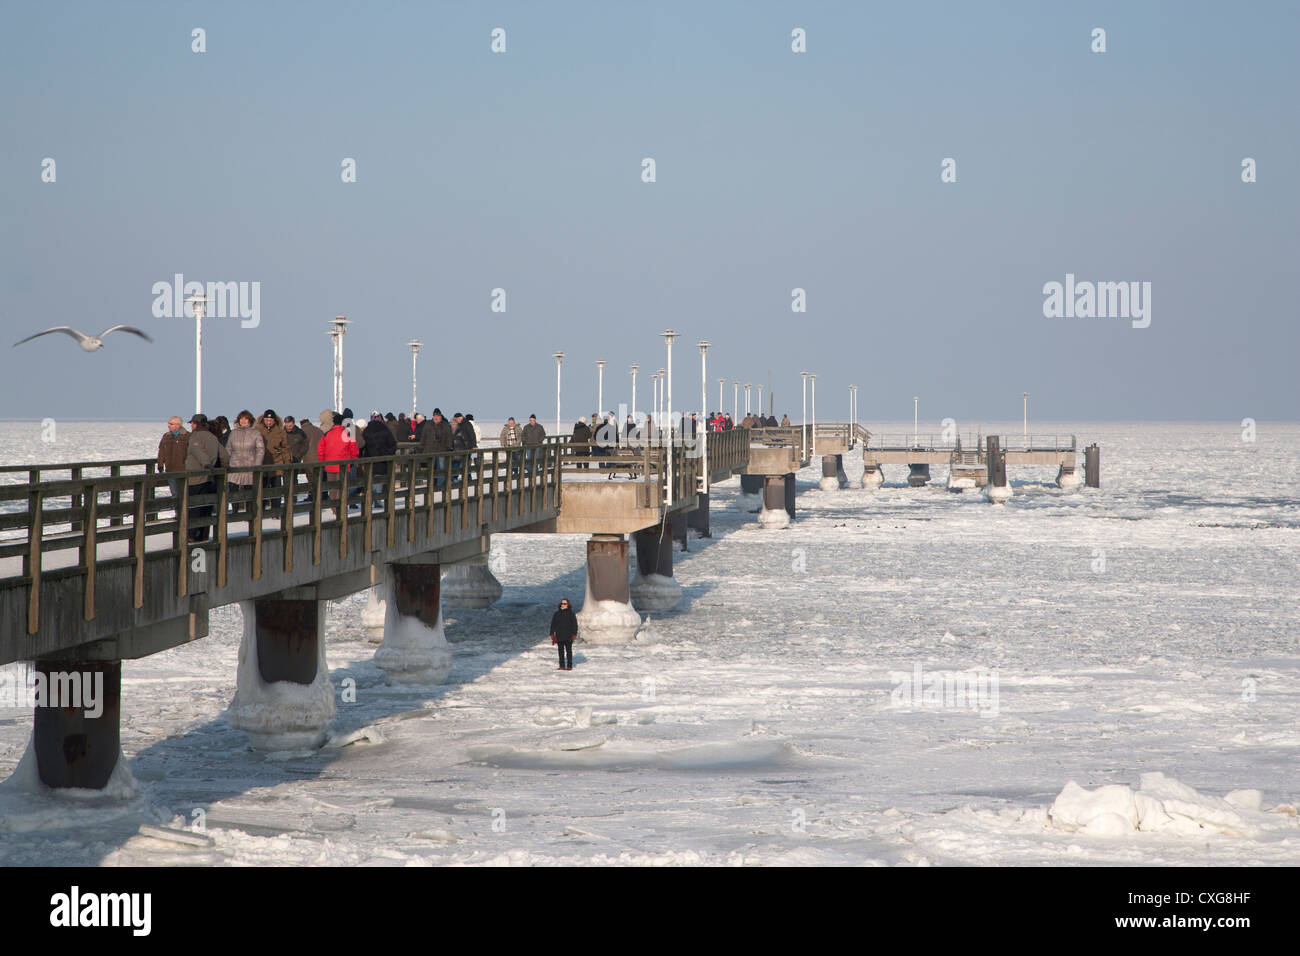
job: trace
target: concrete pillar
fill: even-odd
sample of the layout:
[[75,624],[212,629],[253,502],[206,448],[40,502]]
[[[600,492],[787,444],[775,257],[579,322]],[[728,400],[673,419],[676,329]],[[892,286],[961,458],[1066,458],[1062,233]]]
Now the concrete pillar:
[[741,486],[741,492],[736,501],[737,508],[748,513],[758,512],[762,505],[763,475],[742,474],[740,478]]
[[386,602],[381,597],[382,585],[377,585],[367,590],[367,602],[361,617],[362,625],[370,642],[377,644],[382,642],[386,611]]
[[883,466],[876,464],[866,463],[864,459],[864,472],[862,482],[862,488],[869,490],[875,490],[881,487],[884,483],[883,470]]
[[636,570],[628,592],[638,611],[646,613],[658,613],[673,609],[680,602],[681,586],[673,579],[673,559],[672,538],[661,524],[635,532],[634,537],[636,552]]
[[489,555],[485,553],[448,567],[441,582],[443,603],[448,607],[482,609],[490,606],[502,596],[503,590],[501,583],[490,570]]
[[105,790],[118,768],[121,754],[120,735],[121,661],[94,662],[37,660],[34,665],[38,690],[43,682],[45,689],[44,699],[39,693],[34,713],[32,741],[28,754],[34,754],[39,781],[47,787]]
[[689,528],[694,529],[700,538],[711,538],[709,493],[701,491],[698,495],[699,506],[687,514],[687,524]]
[[[764,528],[784,528],[789,525],[791,518],[790,510],[787,508],[787,475],[764,475],[764,480],[762,509],[759,515],[759,523]],[[793,491],[793,481],[788,482]]]
[[1005,453],[1001,450],[999,436],[987,436],[986,452],[987,482],[984,493],[991,503],[1004,503],[1014,494],[1007,479]]
[[1085,448],[1085,486],[1093,488],[1100,488],[1100,473],[1099,446],[1095,443]]
[[910,487],[921,487],[927,484],[930,479],[930,467],[928,463],[911,463],[909,467],[908,483]]
[[387,565],[385,634],[383,644],[375,653],[375,663],[384,671],[386,683],[427,685],[444,683],[452,665],[453,654],[445,636],[441,610],[441,565],[427,558]]
[[1065,491],[1073,491],[1078,489],[1082,485],[1082,480],[1077,473],[1074,464],[1070,464],[1062,463],[1059,469],[1056,481],[1059,488]]
[[687,522],[687,512],[679,512],[669,516],[667,523],[671,531],[672,539],[679,544],[680,550],[684,552],[688,551]]
[[335,697],[325,658],[324,633],[325,602],[312,598],[303,599],[270,597],[240,603],[244,624],[238,663],[237,690],[229,712],[230,725],[247,733],[254,749],[268,751],[298,751],[319,748],[327,738],[327,728],[335,713]]
[[641,623],[641,617],[631,603],[628,572],[628,541],[620,534],[595,534],[587,541],[587,561],[586,592],[582,610],[578,612],[579,631],[578,640],[592,643],[624,643],[633,639]]
[[837,490],[839,486],[838,474],[842,469],[838,464],[839,455],[822,455],[822,476],[819,482],[819,490],[828,491]]

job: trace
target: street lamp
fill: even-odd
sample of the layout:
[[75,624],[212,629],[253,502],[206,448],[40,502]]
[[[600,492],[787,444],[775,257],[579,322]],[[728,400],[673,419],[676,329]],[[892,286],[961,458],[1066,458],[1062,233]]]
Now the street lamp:
[[739,413],[739,392],[740,384],[738,380],[733,380],[733,423],[738,423],[740,420]]
[[[711,343],[706,340],[702,340],[697,344],[701,355],[701,408],[697,419],[696,432],[696,440],[702,462],[702,489],[703,493],[708,493],[708,470],[707,447],[708,426],[706,409],[707,401],[707,384],[706,355]],[[722,379],[720,379],[720,396]]]
[[413,339],[407,343],[412,352],[412,417],[413,419],[418,408],[418,400],[417,383],[418,379],[417,370],[417,362],[418,354],[422,346],[421,340]]
[[817,377],[815,373],[809,373],[809,377],[811,382],[811,406],[812,444],[813,446],[812,451],[815,456],[815,439],[816,421],[815,398],[815,382]]
[[197,293],[186,300],[191,306],[196,322],[196,346],[195,415],[202,412],[202,321],[207,299],[202,293]]
[[750,416],[751,402],[751,393],[752,383],[745,383],[744,387],[745,393],[745,405],[746,417]]
[[809,372],[805,371],[801,371],[802,385],[802,408],[801,431],[801,460],[807,460],[807,455],[806,439],[807,431],[807,385]]
[[718,378],[719,390],[719,401],[717,407],[720,416],[723,414],[725,408],[723,395],[723,391],[725,383],[725,378]]
[[1027,419],[1027,403],[1028,393],[1024,392],[1022,395],[1023,400],[1024,428],[1024,438],[1026,449],[1028,451]]
[[762,401],[763,385],[758,383],[757,388],[757,412],[761,419],[763,417],[762,408],[763,404]]
[[632,401],[630,409],[635,424],[638,428],[641,424],[635,420],[637,411],[636,405],[637,397],[637,374],[639,369],[639,365],[634,363],[629,366],[629,370],[631,374],[632,386]]
[[[603,370],[606,363],[606,359],[597,359],[598,373],[598,394],[597,413],[602,416],[604,412],[603,395]],[[593,421],[593,429],[596,427]]]
[[341,413],[344,406],[343,401],[343,337],[346,333],[349,320],[344,316],[338,315],[331,322],[331,335],[334,345],[334,411]]
[[564,353],[558,350],[553,354],[557,364],[556,422],[555,435],[561,435],[561,370]]
[[914,395],[914,447],[919,448],[919,419],[918,415],[919,403],[919,397]]
[[672,384],[672,346],[679,333],[670,328],[659,334],[665,339],[667,354],[667,371],[666,410],[669,421],[670,433],[673,425]]

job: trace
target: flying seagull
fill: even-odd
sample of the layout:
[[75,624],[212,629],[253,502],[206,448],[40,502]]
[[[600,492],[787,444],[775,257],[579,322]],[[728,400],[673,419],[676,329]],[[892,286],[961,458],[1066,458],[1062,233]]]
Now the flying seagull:
[[77,339],[79,345],[85,352],[95,352],[103,347],[103,337],[114,331],[122,331],[130,333],[152,342],[152,338],[139,329],[128,325],[116,325],[102,332],[97,336],[88,336],[79,331],[67,326],[54,327],[32,335],[18,342],[14,343],[15,347],[38,337],[55,332],[62,332]]

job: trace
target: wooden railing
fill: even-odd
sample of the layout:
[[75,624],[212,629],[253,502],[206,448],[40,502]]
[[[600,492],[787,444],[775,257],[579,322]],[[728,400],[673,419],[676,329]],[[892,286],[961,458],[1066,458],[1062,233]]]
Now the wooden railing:
[[[30,586],[26,633],[37,634],[40,622],[41,577],[48,553],[76,550],[78,571],[83,578],[83,618],[94,619],[96,569],[107,561],[128,561],[133,569],[132,606],[143,607],[147,555],[177,554],[176,596],[187,596],[190,548],[216,549],[216,588],[226,588],[231,525],[245,524],[252,543],[251,575],[260,579],[269,541],[283,542],[275,552],[291,572],[294,535],[312,535],[314,564],[320,564],[324,531],[337,528],[340,557],[347,557],[349,524],[362,522],[367,550],[394,546],[399,514],[406,516],[406,540],[413,543],[420,520],[431,537],[438,528],[449,533],[455,520],[463,530],[559,506],[562,439],[536,446],[425,454],[418,452],[345,461],[240,467],[234,471],[253,475],[251,486],[228,486],[228,470],[158,473],[153,459],[10,468],[6,471],[28,471],[34,479],[25,484],[0,484],[0,560],[21,557],[21,574],[0,576],[0,588]],[[99,545],[120,541],[128,543],[126,557],[101,558]],[[385,518],[387,541],[377,544],[372,536],[375,518]],[[215,481],[215,493],[195,494],[189,480]],[[170,547],[148,549],[149,536],[171,535]],[[179,496],[160,493],[179,478]],[[69,472],[69,478],[47,478],[50,473]],[[211,540],[191,541],[192,530]],[[108,476],[86,475],[91,470],[108,470]],[[463,505],[453,519],[453,504]]]

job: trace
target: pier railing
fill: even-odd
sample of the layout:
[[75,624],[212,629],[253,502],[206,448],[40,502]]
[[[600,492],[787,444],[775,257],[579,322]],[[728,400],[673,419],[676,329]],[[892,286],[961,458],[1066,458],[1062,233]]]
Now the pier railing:
[[[37,634],[41,619],[41,580],[54,554],[75,552],[74,561],[58,560],[53,573],[82,577],[83,620],[95,619],[97,570],[124,563],[132,567],[132,605],[138,609],[144,606],[147,557],[176,556],[175,596],[187,596],[190,549],[215,550],[215,587],[226,587],[232,536],[251,549],[251,576],[259,579],[265,560],[282,560],[286,571],[292,571],[295,535],[311,535],[313,564],[320,564],[326,530],[336,529],[341,559],[347,557],[350,525],[363,525],[363,545],[368,551],[393,546],[402,515],[408,543],[422,526],[426,536],[477,527],[487,532],[494,522],[559,507],[563,441],[555,438],[542,445],[427,454],[418,452],[338,461],[240,467],[233,471],[253,477],[250,485],[229,485],[230,470],[160,473],[151,459],[4,468],[30,473],[27,484],[0,483],[0,562],[21,558],[21,574],[0,574],[0,589],[30,586],[26,612],[27,634]],[[382,517],[388,541],[375,542],[374,529]],[[101,556],[100,547],[124,541],[125,553],[118,547]],[[218,485],[213,493],[195,493],[211,480]],[[247,541],[232,533],[232,526],[245,526]],[[174,498],[169,484],[179,479],[179,492]]]
[[[969,436],[949,438],[931,435],[896,434],[873,435],[868,433],[864,448],[879,451],[910,451],[943,452],[983,450],[983,437],[978,435],[973,438]],[[1076,435],[1037,435],[1009,434],[1001,437],[1001,446],[1004,451],[1015,452],[1039,452],[1062,453],[1076,451]]]

